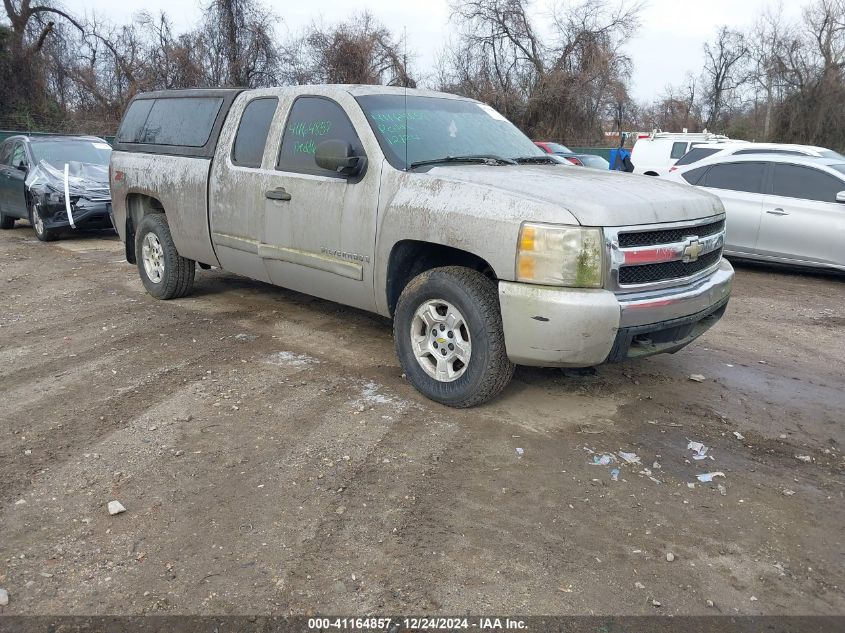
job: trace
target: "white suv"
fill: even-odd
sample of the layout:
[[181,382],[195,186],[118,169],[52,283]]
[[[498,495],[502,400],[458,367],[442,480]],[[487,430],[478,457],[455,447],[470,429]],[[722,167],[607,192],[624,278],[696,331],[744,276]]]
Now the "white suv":
[[743,144],[747,142],[729,139],[728,137],[707,132],[697,133],[667,133],[654,131],[650,134],[640,134],[633,147],[631,160],[634,165],[634,173],[656,176],[665,175],[679,158],[684,156],[691,148],[703,145],[713,145],[722,147],[728,144]]

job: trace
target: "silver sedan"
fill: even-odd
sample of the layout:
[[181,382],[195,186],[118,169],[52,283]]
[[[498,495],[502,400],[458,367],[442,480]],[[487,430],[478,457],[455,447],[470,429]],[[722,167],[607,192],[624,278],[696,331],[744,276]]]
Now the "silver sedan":
[[667,174],[664,178],[692,185],[717,195],[723,203],[727,214],[727,222],[724,253],[729,256],[818,268],[827,268],[845,271],[845,160],[759,153],[702,160]]

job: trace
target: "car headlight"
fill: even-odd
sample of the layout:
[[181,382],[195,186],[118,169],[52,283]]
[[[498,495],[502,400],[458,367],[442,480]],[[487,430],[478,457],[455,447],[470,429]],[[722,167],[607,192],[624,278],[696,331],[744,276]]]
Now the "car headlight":
[[525,222],[520,230],[516,262],[516,277],[518,281],[534,284],[591,288],[598,288],[602,286],[603,274],[603,256],[602,233],[600,229],[569,226],[552,225]]

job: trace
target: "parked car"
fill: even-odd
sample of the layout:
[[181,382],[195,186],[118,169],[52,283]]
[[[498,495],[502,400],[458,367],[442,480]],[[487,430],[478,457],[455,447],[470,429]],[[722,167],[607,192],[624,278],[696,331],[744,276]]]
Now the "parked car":
[[726,146],[716,145],[695,145],[668,170],[674,171],[683,166],[692,164],[707,158],[719,159],[728,156],[765,153],[769,154],[792,155],[839,159],[845,162],[845,156],[829,149],[816,146],[774,143],[731,143]]
[[705,159],[692,165],[683,166],[665,178],[689,183],[719,196],[725,206],[727,217],[727,231],[725,241],[725,255],[802,266],[845,270],[845,159],[778,154],[742,154],[718,158]]
[[88,136],[34,136],[21,135],[9,137],[0,146],[0,229],[11,229],[17,219],[28,219],[40,241],[54,240],[67,228],[111,228],[111,199],[108,181],[108,169],[111,147],[103,138]]
[[148,293],[162,300],[185,296],[192,290],[196,265],[216,267],[393,318],[396,353],[409,382],[427,397],[453,407],[468,407],[493,398],[508,384],[516,364],[584,367],[681,349],[713,325],[725,312],[733,277],[732,266],[721,258],[725,212],[716,197],[665,181],[627,178],[624,174],[569,168],[562,169],[498,112],[478,101],[443,93],[378,86],[331,86],[173,91],[139,94],[129,105],[119,129],[110,165],[115,225]]
[[744,144],[745,141],[732,140],[725,136],[713,134],[707,132],[699,133],[669,133],[656,131],[649,134],[640,134],[633,147],[631,159],[634,165],[634,173],[652,176],[658,176],[666,174],[674,164],[694,147],[724,147],[730,144]]
[[558,143],[543,141],[535,141],[535,144],[548,154],[557,156],[562,158],[574,165],[606,170],[609,170],[609,162],[602,157],[597,155],[585,153],[575,153],[565,146]]

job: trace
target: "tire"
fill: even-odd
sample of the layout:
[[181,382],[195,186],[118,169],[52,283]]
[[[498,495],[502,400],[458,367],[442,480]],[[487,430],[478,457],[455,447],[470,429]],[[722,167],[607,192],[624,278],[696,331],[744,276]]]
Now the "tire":
[[[144,215],[136,232],[135,241],[135,249],[137,265],[141,279],[146,289],[153,297],[164,300],[184,297],[190,293],[193,287],[195,275],[195,261],[180,256],[173,242],[166,217],[160,213]],[[149,252],[144,252],[145,242]]]
[[15,218],[4,214],[0,211],[0,229],[5,230],[9,230],[14,228]]
[[[515,367],[507,357],[496,283],[477,271],[465,267],[451,266],[431,269],[416,276],[405,288],[400,296],[394,316],[394,339],[397,356],[411,384],[426,397],[450,407],[467,408],[489,401],[498,395],[511,380]],[[446,357],[433,356],[447,351]],[[456,355],[469,358],[466,363]]]
[[30,205],[28,211],[29,221],[37,238],[43,242],[47,242],[56,240],[59,232],[54,229],[49,229],[44,226],[43,221],[40,221],[40,216],[36,205]]

